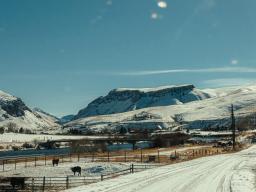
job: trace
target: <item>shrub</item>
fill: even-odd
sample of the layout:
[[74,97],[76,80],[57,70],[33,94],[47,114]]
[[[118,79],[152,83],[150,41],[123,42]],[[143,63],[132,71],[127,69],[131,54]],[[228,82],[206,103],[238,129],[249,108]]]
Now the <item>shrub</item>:
[[24,128],[22,126],[19,130],[19,133],[24,133]]
[[20,149],[20,147],[16,146],[12,146],[12,150],[15,151],[21,150]]
[[29,129],[25,129],[24,132],[26,134],[32,134],[32,131]]
[[5,128],[4,127],[0,127],[0,134],[3,134],[5,132]]
[[7,132],[13,132],[13,133],[17,131],[17,125],[15,123],[11,122],[10,122],[6,125],[7,127]]
[[22,145],[22,148],[26,148],[26,149],[30,148],[34,148],[34,145],[26,142]]

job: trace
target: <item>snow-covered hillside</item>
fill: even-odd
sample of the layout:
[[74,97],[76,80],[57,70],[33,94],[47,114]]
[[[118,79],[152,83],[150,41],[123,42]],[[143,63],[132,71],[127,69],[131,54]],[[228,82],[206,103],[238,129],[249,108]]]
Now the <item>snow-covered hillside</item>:
[[56,120],[53,116],[47,115],[46,113],[42,113],[42,111],[34,110],[32,110],[28,107],[25,104],[21,99],[13,96],[9,94],[2,91],[0,91],[0,127],[4,127],[7,128],[11,126],[13,128],[17,130],[21,128],[26,129],[37,131],[46,131],[59,129],[60,127]]
[[73,120],[75,115],[70,114],[72,115],[67,115],[60,118],[60,122],[64,124],[65,123],[69,122],[69,121]]
[[79,113],[73,118],[78,119],[84,117],[99,115],[113,114],[118,113],[136,110],[137,109],[159,106],[165,106],[172,105],[181,104],[204,99],[211,97],[209,94],[204,92],[197,89],[192,85],[183,85],[179,86],[166,86],[154,88],[134,89],[129,88],[125,88],[115,89],[109,92],[107,96],[98,98],[92,102],[85,108],[79,111]]
[[[233,102],[235,109],[235,114],[238,120],[241,117],[248,116],[256,112],[256,86],[249,86],[245,87],[238,87],[215,89],[207,90],[208,94],[213,96],[207,99],[194,101],[175,105],[152,107],[121,113],[82,118],[75,120],[66,124],[67,128],[76,127],[85,131],[89,129],[96,131],[100,131],[108,129],[117,129],[121,127],[129,128],[154,129],[161,127],[170,129],[182,126],[186,128],[199,129],[215,128],[219,127],[224,129],[229,126],[230,120],[230,107]],[[119,106],[118,101],[117,104]]]
[[54,122],[57,123],[61,120],[55,116],[48,113],[39,108],[35,108],[34,107],[33,112],[38,114],[42,118],[46,121],[50,123],[50,124]]

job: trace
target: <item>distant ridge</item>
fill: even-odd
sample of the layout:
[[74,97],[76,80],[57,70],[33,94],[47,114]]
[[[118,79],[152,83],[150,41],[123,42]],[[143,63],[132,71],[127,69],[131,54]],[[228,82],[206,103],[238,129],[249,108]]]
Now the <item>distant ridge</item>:
[[145,108],[159,106],[164,106],[180,104],[187,103],[193,101],[202,100],[210,97],[210,95],[204,92],[197,89],[193,85],[187,84],[189,85],[183,85],[177,86],[175,85],[158,87],[154,88],[121,88],[115,89],[109,92],[107,96],[97,98],[93,101],[85,108],[80,110],[76,116],[74,116],[74,119],[98,115],[102,115],[119,113],[124,112]]

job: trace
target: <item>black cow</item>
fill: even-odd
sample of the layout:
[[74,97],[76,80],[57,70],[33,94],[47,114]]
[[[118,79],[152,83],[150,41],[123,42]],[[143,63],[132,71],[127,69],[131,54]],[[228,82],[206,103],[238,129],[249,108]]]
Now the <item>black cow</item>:
[[21,187],[21,189],[24,189],[25,187],[25,178],[23,177],[14,177],[10,178],[10,183],[12,186],[14,190],[15,186]]
[[52,162],[53,167],[54,165],[58,166],[59,160],[60,159],[53,159]]
[[170,154],[170,160],[175,160],[179,158],[177,155],[172,154],[171,156]]
[[81,167],[79,166],[74,166],[76,167],[72,167],[71,169],[75,176],[76,172],[78,172],[78,175],[81,176]]

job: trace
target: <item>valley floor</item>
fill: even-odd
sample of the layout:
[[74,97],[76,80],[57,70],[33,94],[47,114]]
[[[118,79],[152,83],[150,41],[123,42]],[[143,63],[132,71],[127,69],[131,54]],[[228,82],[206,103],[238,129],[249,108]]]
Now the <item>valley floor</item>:
[[256,191],[255,183],[256,153],[256,146],[253,146],[248,149],[237,153],[212,156],[197,159],[181,163],[161,167],[141,172],[123,176],[97,183],[68,190],[68,192],[80,192],[84,191],[89,192],[153,192],[159,191],[164,192],[229,192],[251,192]]

